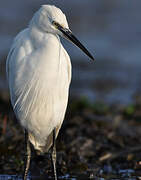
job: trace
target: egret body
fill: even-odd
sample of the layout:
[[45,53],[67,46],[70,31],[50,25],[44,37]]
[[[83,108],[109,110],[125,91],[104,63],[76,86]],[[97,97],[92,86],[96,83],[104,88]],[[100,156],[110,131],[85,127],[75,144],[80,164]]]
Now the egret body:
[[69,29],[66,17],[60,9],[54,6],[48,5],[43,5],[34,15],[29,24],[29,26],[18,34],[15,39],[8,55],[6,68],[10,92],[11,102],[16,116],[26,133],[27,149],[27,156],[28,154],[24,175],[24,179],[26,179],[30,162],[30,142],[35,149],[42,153],[47,152],[52,145],[52,156],[55,178],[57,180],[55,164],[56,159],[55,140],[58,134],[60,128],[63,122],[68,100],[69,87],[71,79],[71,65],[70,58],[60,41],[59,35],[71,41],[86,53],[89,57],[93,59],[92,55],[87,50],[75,37]]

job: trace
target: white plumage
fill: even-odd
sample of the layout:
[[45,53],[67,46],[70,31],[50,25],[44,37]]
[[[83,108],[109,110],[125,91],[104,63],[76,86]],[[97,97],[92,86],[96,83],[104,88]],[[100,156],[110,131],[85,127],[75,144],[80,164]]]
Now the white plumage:
[[71,65],[69,56],[63,47],[60,41],[59,35],[71,41],[90,57],[92,60],[93,58],[86,48],[76,38],[69,29],[66,17],[60,9],[50,5],[43,5],[35,14],[30,22],[29,26],[18,34],[15,39],[8,55],[6,69],[7,67],[7,75],[9,86],[12,105],[17,118],[28,136],[26,136],[27,148],[27,158],[26,167],[24,173],[24,180],[27,178],[28,170],[29,169],[31,153],[29,141],[32,143],[35,149],[41,152],[47,152],[53,143],[52,157],[55,180],[57,180],[56,169],[56,164],[55,166],[56,159],[55,138],[56,138],[63,121],[68,101],[69,87],[71,79]]
[[[63,121],[66,109],[68,98],[68,94],[71,77],[71,66],[70,59],[67,53],[60,42],[60,37],[56,34],[56,29],[51,29],[50,27],[46,27],[46,31],[41,28],[43,23],[44,18],[49,18],[54,19],[58,16],[61,21],[62,25],[68,25],[64,14],[57,7],[44,5],[33,17],[28,28],[19,33],[15,39],[8,56],[7,61],[7,73],[10,91],[11,100],[13,108],[17,118],[24,129],[28,130],[31,143],[33,144],[35,148],[42,151],[42,147],[47,143],[48,137],[52,132],[55,127],[59,130]],[[50,12],[55,9],[55,15]],[[50,142],[46,150],[51,146]],[[52,32],[53,33],[49,33],[48,30]]]

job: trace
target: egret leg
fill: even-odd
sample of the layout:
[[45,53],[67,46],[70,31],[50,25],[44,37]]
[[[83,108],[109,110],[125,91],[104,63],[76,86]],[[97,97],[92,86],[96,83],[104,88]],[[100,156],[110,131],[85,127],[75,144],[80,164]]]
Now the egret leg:
[[30,165],[31,155],[31,151],[29,139],[27,131],[25,129],[25,143],[26,149],[25,162],[24,175],[24,180],[28,179],[27,178],[28,172]]
[[52,155],[51,153],[53,167],[54,174],[55,180],[57,180],[56,166],[56,145],[55,141],[56,137],[55,139],[56,135],[56,131],[54,128],[53,133],[53,140],[52,151]]

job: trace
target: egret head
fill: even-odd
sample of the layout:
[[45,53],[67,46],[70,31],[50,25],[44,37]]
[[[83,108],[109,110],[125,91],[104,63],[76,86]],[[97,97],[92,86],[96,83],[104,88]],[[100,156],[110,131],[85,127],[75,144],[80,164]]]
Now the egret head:
[[58,8],[52,5],[42,5],[40,9],[36,12],[31,21],[31,24],[39,28],[41,31],[51,33],[62,35],[62,33],[56,28],[55,23],[55,22],[60,24],[63,28],[64,27],[68,29],[69,28],[68,25],[65,14],[63,14],[63,12]]
[[69,28],[67,20],[65,14],[58,8],[52,5],[42,5],[42,6],[37,13],[36,13],[31,21],[31,25],[32,24],[36,26],[42,31],[47,33],[51,33],[59,35],[67,39],[73,43],[77,46],[86,54],[92,59],[94,60],[93,56],[88,52],[88,51],[80,42],[72,33]]

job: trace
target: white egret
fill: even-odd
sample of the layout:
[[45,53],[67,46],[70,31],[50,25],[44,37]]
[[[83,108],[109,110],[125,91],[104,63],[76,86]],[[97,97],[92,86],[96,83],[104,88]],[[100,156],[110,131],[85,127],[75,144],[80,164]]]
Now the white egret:
[[52,159],[55,179],[57,179],[56,170],[56,155],[55,140],[63,121],[67,105],[69,88],[71,77],[71,65],[70,58],[60,41],[59,35],[71,41],[83,51],[92,59],[94,59],[88,51],[75,37],[69,29],[66,17],[60,9],[51,5],[43,5],[34,15],[29,24],[29,26],[18,34],[15,39],[8,55],[6,68],[10,92],[11,101],[15,114],[21,125],[25,131],[26,138],[27,156],[26,164],[24,174],[24,179],[27,178],[31,155],[30,142],[35,149],[43,153],[48,152],[48,151],[52,145]]

